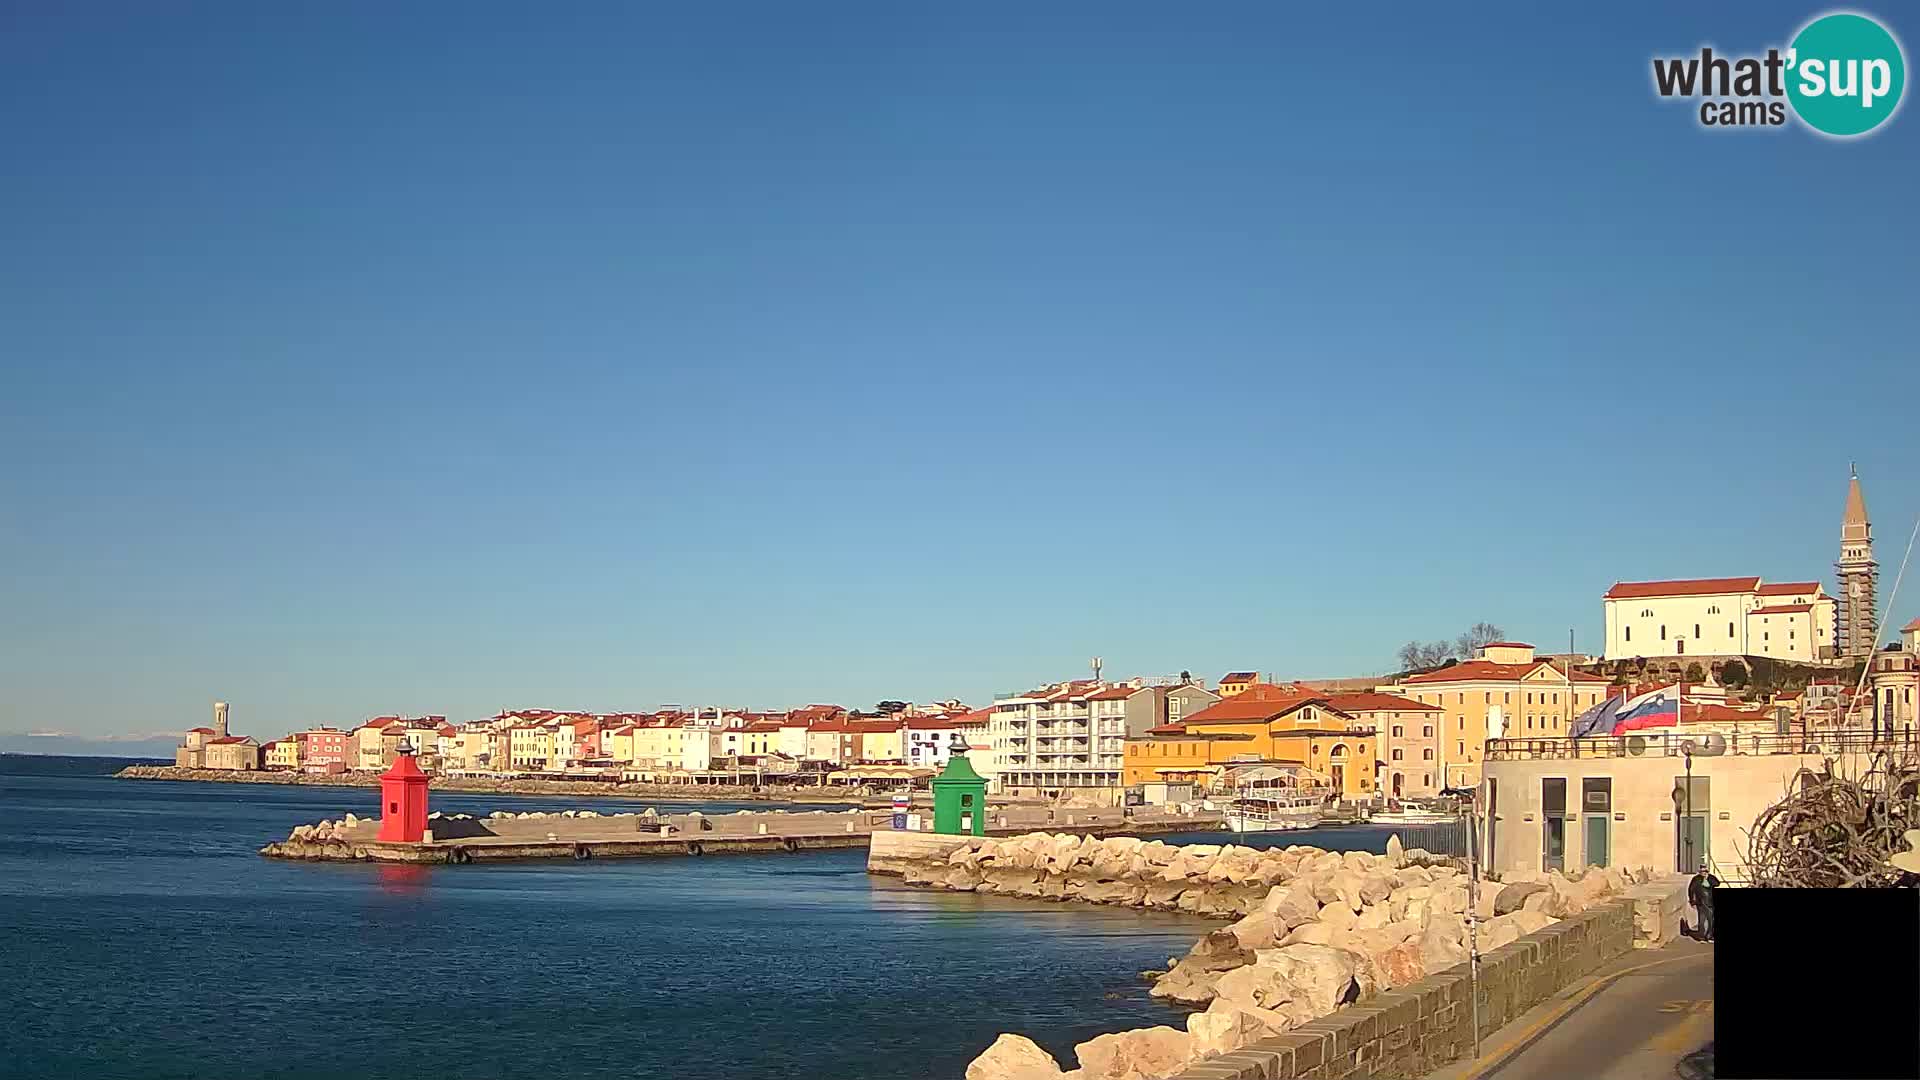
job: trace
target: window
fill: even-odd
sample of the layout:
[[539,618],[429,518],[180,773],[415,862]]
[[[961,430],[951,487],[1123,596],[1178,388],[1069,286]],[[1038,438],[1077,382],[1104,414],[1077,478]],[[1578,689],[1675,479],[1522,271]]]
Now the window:
[[1394,725],[1392,728],[1392,733],[1393,737],[1398,738],[1403,737],[1404,728],[1400,725]]
[[1659,628],[1659,632],[1660,640],[1666,640],[1666,627],[1662,623]]
[[1631,641],[1631,627],[1625,627],[1625,641]]
[[1696,640],[1701,638],[1701,633],[1700,624],[1694,624],[1694,636]]
[[1529,705],[1533,705],[1533,694],[1528,692],[1526,699],[1526,703]]
[[1645,608],[1641,613],[1641,617],[1651,618],[1654,614],[1651,608]]
[[1717,605],[1715,606],[1709,606],[1707,613],[1710,614],[1719,614],[1720,610]]
[[1402,760],[1403,756],[1403,750],[1396,748],[1391,751],[1391,760],[1396,761]]
[[1542,869],[1550,871],[1563,870],[1565,866],[1567,808],[1566,804],[1567,782],[1564,777],[1543,777],[1541,782],[1543,825]]
[[1483,704],[1490,704],[1491,700],[1491,696],[1490,692],[1483,693]]
[[1423,760],[1433,760],[1434,756],[1434,752],[1432,748],[1423,749]]
[[1429,786],[1432,784],[1432,775],[1429,773],[1423,775],[1423,784]]
[[1464,741],[1457,741],[1457,753],[1463,755],[1465,754]]
[[1423,737],[1432,737],[1434,733],[1434,729],[1432,725],[1423,725]]

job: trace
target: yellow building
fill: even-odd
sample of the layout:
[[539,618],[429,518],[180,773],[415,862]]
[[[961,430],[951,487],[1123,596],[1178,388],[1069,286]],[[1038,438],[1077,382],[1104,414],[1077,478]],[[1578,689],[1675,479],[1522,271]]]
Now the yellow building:
[[1259,681],[1258,672],[1233,672],[1225,675],[1221,678],[1217,692],[1223,698],[1237,696]]
[[779,735],[782,725],[780,721],[759,721],[749,725],[743,730],[744,742],[744,753],[749,756],[771,755],[778,749]]
[[858,736],[854,751],[857,761],[871,763],[892,763],[905,761],[905,748],[902,733],[903,722],[896,717],[885,720],[867,721],[850,721],[847,726],[848,731]]
[[352,768],[364,771],[383,771],[391,766],[400,746],[404,744],[405,724],[399,717],[378,717],[353,731],[350,746]]
[[[684,719],[657,721],[653,724],[636,726],[632,735],[632,762],[638,766],[662,769],[680,768],[683,763],[687,732]],[[706,737],[703,729],[701,737]]]
[[521,725],[509,729],[508,736],[509,767],[515,770],[542,770],[547,768],[553,756],[553,731],[547,727],[534,725]]
[[1436,751],[1444,786],[1463,787],[1477,785],[1487,739],[1567,736],[1571,720],[1606,697],[1610,680],[1583,672],[1567,670],[1548,661],[1535,658],[1532,645],[1502,641],[1484,647],[1475,659],[1420,675],[1409,676],[1381,690],[1439,708],[1440,726]]
[[266,768],[277,770],[297,771],[300,767],[299,739],[289,737],[270,742],[263,748]]
[[631,765],[634,761],[634,741],[635,727],[630,724],[611,729],[602,735],[601,746],[603,755],[620,765]]
[[1374,798],[1377,740],[1373,731],[1356,723],[1354,717],[1330,705],[1328,694],[1257,683],[1177,723],[1154,728],[1143,738],[1129,739],[1124,752],[1123,783],[1129,786],[1164,779],[1209,782],[1219,777],[1229,765],[1268,764],[1296,765],[1326,778],[1347,799]]

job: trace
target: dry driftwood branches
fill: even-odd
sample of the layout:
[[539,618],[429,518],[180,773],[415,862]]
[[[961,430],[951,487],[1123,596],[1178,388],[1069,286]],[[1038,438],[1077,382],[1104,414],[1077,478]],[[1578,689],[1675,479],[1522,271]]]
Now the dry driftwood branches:
[[1912,887],[1920,884],[1920,876],[1895,867],[1889,860],[1909,849],[1905,833],[1920,826],[1920,765],[1911,754],[1880,752],[1868,759],[1858,777],[1836,770],[1830,759],[1819,770],[1803,769],[1793,781],[1785,798],[1760,814],[1751,833],[1750,869],[1755,886],[1783,888]]

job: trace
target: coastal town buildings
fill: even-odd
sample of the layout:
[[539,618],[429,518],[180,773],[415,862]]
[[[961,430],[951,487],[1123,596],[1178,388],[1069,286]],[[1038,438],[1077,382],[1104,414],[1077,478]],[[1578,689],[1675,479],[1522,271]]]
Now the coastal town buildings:
[[1920,618],[1903,627],[1901,639],[1873,654],[1868,673],[1873,714],[1872,722],[1882,729],[1910,741],[1920,723]]
[[1760,656],[1800,663],[1832,660],[1835,656],[1836,601],[1816,582],[1763,583],[1758,576],[1615,583],[1604,596],[1606,660]]
[[1442,787],[1470,787],[1477,783],[1485,744],[1490,737],[1566,734],[1573,718],[1605,697],[1610,680],[1535,657],[1533,645],[1519,642],[1495,642],[1480,649],[1474,659],[1429,672],[1408,676],[1380,687],[1380,691],[1439,709],[1436,753],[1438,781]]
[[1375,730],[1381,795],[1395,799],[1432,797],[1440,792],[1439,749],[1439,728],[1444,711],[1436,705],[1394,694],[1370,692],[1332,693],[1325,698],[1331,708],[1352,718],[1359,727]]
[[[1178,721],[1161,725],[1125,745],[1125,782],[1129,787],[1164,782],[1190,782],[1203,789],[1216,786],[1229,768],[1253,765],[1282,765],[1299,767],[1349,799],[1373,799],[1377,791],[1376,733],[1353,714],[1331,705],[1331,696],[1293,684],[1255,683]],[[1355,701],[1374,712],[1421,711],[1409,701],[1396,710],[1381,700]]]
[[338,773],[350,769],[352,760],[346,732],[330,728],[315,728],[300,732],[294,736],[299,745],[298,755],[301,771],[318,774]]
[[1231,672],[1222,676],[1218,683],[1217,692],[1220,697],[1232,697],[1244,692],[1251,686],[1260,681],[1257,672],[1244,671],[1246,672]]
[[1771,732],[1752,711],[1699,705],[1688,728],[1637,732],[1630,738],[1567,738],[1563,736],[1491,740],[1487,745],[1479,801],[1486,826],[1480,857],[1493,873],[1603,866],[1650,865],[1672,872],[1691,873],[1705,866],[1730,884],[1747,879],[1747,833],[1762,810],[1778,801],[1801,769],[1819,770],[1831,759],[1837,769],[1862,773],[1875,744],[1870,733],[1827,734],[1812,742],[1803,734]]
[[1003,794],[1080,795],[1096,800],[1118,800],[1122,794],[1126,744],[1176,716],[1187,716],[1220,698],[1191,680],[1138,678],[1124,681],[1072,680],[997,699],[988,728],[992,772],[997,790]]
[[213,702],[213,725],[193,728],[184,733],[181,745],[176,749],[174,763],[176,767],[184,768],[237,771],[255,771],[262,767],[261,745],[251,737],[232,735],[229,731],[229,708],[227,702]]
[[264,744],[261,748],[262,768],[283,771],[298,771],[300,767],[299,747],[300,743],[298,738],[290,735]]
[[210,739],[205,745],[203,767],[210,770],[241,771],[255,771],[261,768],[261,747],[256,740],[249,736],[229,735]]

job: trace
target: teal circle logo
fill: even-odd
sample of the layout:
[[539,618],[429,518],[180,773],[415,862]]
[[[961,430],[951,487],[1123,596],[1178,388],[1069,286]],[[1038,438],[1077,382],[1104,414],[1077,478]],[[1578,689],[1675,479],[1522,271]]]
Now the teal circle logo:
[[1802,29],[1792,42],[1788,56],[1788,97],[1797,116],[1812,128],[1829,136],[1850,137],[1868,133],[1889,119],[1899,107],[1904,88],[1904,57],[1899,44],[1888,30],[1869,17],[1851,13],[1834,13],[1817,18]]

